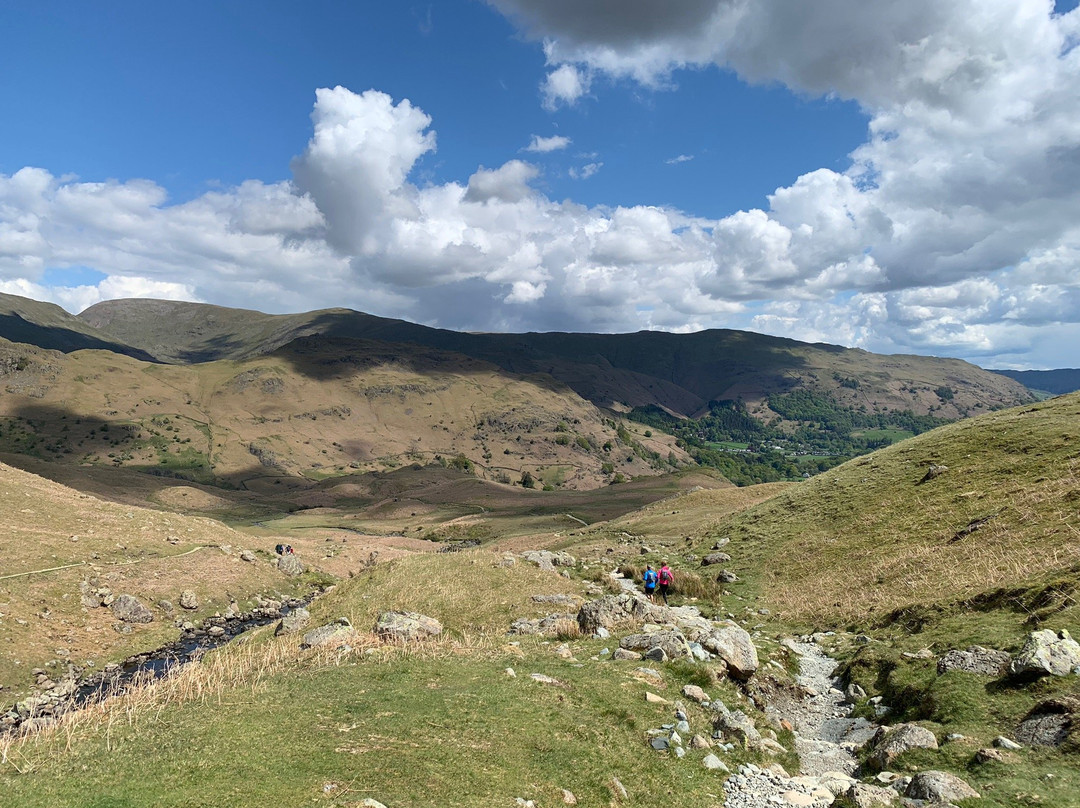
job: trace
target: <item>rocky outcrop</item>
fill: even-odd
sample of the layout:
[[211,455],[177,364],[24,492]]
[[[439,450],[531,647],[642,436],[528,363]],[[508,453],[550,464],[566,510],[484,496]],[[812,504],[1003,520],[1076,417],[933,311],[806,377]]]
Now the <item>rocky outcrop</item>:
[[343,616],[330,623],[325,624],[305,634],[301,643],[301,648],[307,648],[339,644],[346,644],[354,638],[355,632],[349,620]]
[[663,661],[692,655],[685,637],[679,631],[658,631],[660,632],[628,635],[620,640],[620,648],[641,653],[643,657],[657,661]]
[[414,612],[405,612],[389,611],[380,614],[374,628],[375,633],[384,640],[400,642],[410,642],[437,637],[442,633],[443,628],[440,622],[433,618]]
[[948,803],[971,798],[977,798],[981,795],[962,779],[949,773],[941,771],[925,771],[914,775],[905,792],[908,797],[933,803]]
[[529,550],[520,555],[525,560],[536,565],[541,569],[549,571],[556,571],[556,567],[573,567],[576,563],[576,559],[572,556],[564,552],[554,552],[546,550]]
[[1044,700],[1035,706],[1018,726],[1015,737],[1018,742],[1025,745],[1058,747],[1065,743],[1074,727],[1080,725],[1080,698],[1073,696],[1062,696]]
[[290,634],[297,633],[307,627],[310,622],[310,612],[305,608],[298,608],[292,610],[282,618],[275,629],[275,635]]
[[663,607],[655,606],[643,596],[635,592],[625,592],[618,595],[608,595],[583,604],[577,615],[577,621],[582,632],[590,636],[596,634],[600,628],[611,630],[647,621],[663,622]]
[[179,605],[186,610],[194,610],[198,608],[199,604],[196,593],[192,590],[184,590],[181,594],[179,600]]
[[304,564],[294,555],[288,554],[277,557],[277,567],[279,571],[291,577],[300,575],[305,571]]
[[705,566],[714,565],[729,562],[732,560],[731,556],[726,553],[720,552],[716,552],[705,555],[700,565]]
[[153,614],[150,609],[133,596],[128,594],[122,594],[115,599],[111,605],[112,612],[117,619],[125,623],[148,623],[153,621]]
[[939,675],[952,671],[961,671],[986,676],[1002,676],[1008,668],[1010,663],[1010,656],[1007,652],[976,646],[969,647],[966,651],[956,650],[951,650],[941,657],[937,664],[937,671]]
[[937,739],[931,731],[918,725],[910,724],[900,724],[890,728],[881,727],[871,740],[872,749],[868,761],[872,766],[882,770],[890,768],[895,760],[904,753],[917,748],[938,749]]
[[1080,671],[1080,645],[1064,630],[1056,633],[1047,629],[1033,632],[1029,635],[1024,645],[1009,666],[1009,672],[1014,675],[1048,675],[1063,676]]
[[702,646],[720,658],[727,664],[730,675],[734,678],[744,680],[752,676],[759,666],[757,652],[749,634],[739,626],[732,624],[713,628],[708,635],[700,640]]

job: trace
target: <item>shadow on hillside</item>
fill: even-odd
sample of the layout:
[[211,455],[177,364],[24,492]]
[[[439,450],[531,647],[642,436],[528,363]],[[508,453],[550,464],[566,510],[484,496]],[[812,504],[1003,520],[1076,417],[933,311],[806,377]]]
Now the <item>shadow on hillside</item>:
[[246,345],[244,341],[234,335],[226,335],[222,334],[209,339],[198,349],[178,351],[178,359],[185,364],[198,364],[210,362],[226,357],[244,349]]
[[129,356],[147,362],[158,362],[155,358],[144,351],[119,343],[112,342],[65,328],[43,326],[26,320],[16,314],[0,314],[0,336],[13,342],[29,344],[50,350],[56,350],[65,353],[87,349],[105,350]]

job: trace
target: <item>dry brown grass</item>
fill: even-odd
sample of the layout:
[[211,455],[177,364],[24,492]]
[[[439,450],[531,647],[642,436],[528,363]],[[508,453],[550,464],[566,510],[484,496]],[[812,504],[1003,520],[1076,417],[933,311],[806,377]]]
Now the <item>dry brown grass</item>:
[[[1073,395],[1034,406],[995,414],[932,432],[856,461],[805,484],[729,524],[734,540],[730,552],[743,569],[757,570],[760,591],[787,617],[820,621],[842,621],[912,605],[961,601],[1000,587],[1011,587],[1080,565],[1078,503],[1080,499],[1080,396]],[[949,467],[947,473],[926,483],[918,484],[930,462]]]

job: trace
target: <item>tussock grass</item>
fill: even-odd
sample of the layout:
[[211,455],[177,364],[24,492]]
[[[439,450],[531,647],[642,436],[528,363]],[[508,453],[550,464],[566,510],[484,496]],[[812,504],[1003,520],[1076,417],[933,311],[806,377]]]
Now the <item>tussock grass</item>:
[[[947,426],[843,465],[717,526],[715,533],[732,536],[733,568],[755,581],[758,591],[790,620],[836,624],[891,612],[911,604],[964,602],[993,589],[1017,585],[1080,566],[1080,523],[1077,518],[1080,488],[1080,395],[1072,395]],[[935,479],[919,483],[931,463],[949,468]]]

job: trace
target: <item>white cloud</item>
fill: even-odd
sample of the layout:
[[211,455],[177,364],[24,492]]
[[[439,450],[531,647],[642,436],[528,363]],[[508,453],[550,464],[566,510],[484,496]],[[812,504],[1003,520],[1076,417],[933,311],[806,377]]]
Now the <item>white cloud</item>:
[[591,162],[583,165],[579,168],[573,167],[569,168],[569,175],[574,179],[587,179],[595,175],[603,166],[603,162]]
[[681,154],[673,158],[666,159],[664,162],[669,165],[673,165],[691,161],[694,159],[693,155]]
[[[689,2],[664,15],[656,4],[633,0],[610,29],[601,25],[600,3],[571,4],[582,13],[563,20],[557,2],[498,4],[527,18],[530,31],[549,36],[548,59],[566,81],[551,103],[571,103],[587,92],[589,77],[605,72],[659,85],[682,65],[729,64],[749,78],[857,98],[870,118],[867,140],[853,155],[850,169],[811,171],[770,194],[768,207],[709,220],[660,206],[590,207],[545,196],[538,167],[517,159],[450,182],[418,184],[412,174],[437,145],[429,116],[409,102],[372,90],[357,94],[341,87],[317,91],[311,141],[292,164],[296,181],[270,184],[251,181],[171,206],[163,189],[149,181],[86,183],[30,167],[0,179],[0,288],[76,307],[108,297],[152,294],[281,312],[338,305],[459,329],[628,331],[647,328],[751,327],[798,338],[837,342],[883,351],[930,351],[974,357],[1001,355],[1020,365],[1028,345],[1052,356],[1055,343],[1041,334],[1076,334],[1080,316],[1080,49],[1064,52],[1080,31],[1080,13],[1051,18],[1046,3],[997,0],[879,9],[880,20],[853,0],[826,0],[835,31],[788,3]],[[89,266],[109,276],[98,286],[48,290],[40,283],[46,268]],[[582,156],[581,179],[602,165]]]
[[557,135],[545,137],[533,134],[529,145],[524,148],[524,152],[547,153],[567,148],[573,141],[568,137]]
[[591,80],[587,72],[580,70],[572,64],[562,64],[548,74],[541,88],[542,95],[545,108],[552,110],[556,109],[561,105],[573,105],[589,91]]

